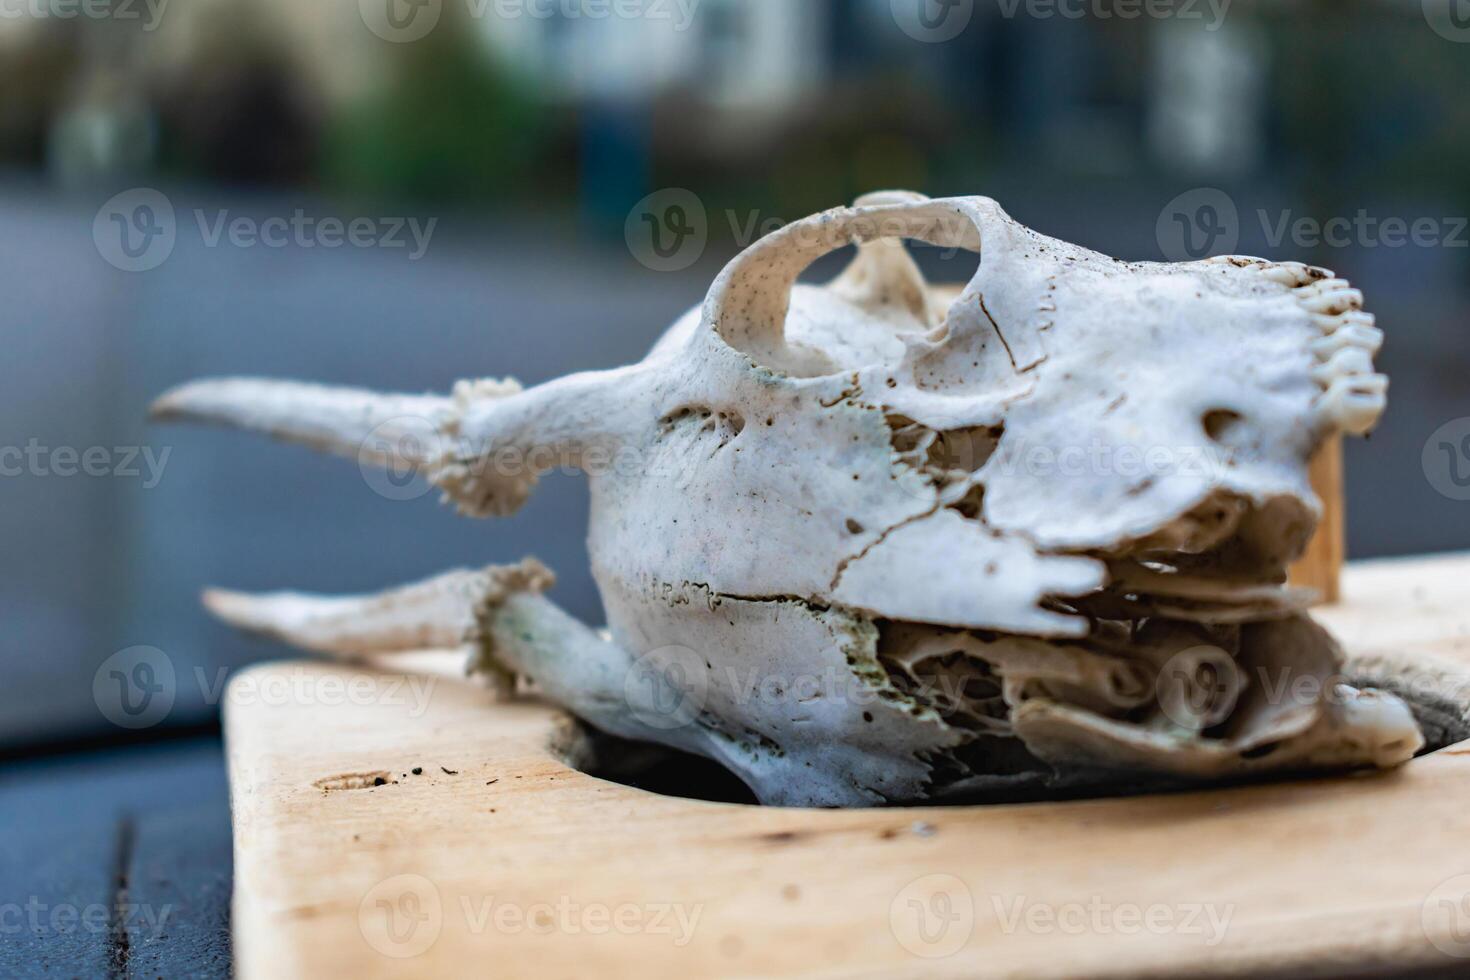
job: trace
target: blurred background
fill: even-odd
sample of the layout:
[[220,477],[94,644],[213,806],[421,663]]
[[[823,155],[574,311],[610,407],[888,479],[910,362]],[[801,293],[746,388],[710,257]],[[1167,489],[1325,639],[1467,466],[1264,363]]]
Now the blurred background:
[[[355,463],[232,433],[147,426],[147,402],[170,385],[205,374],[255,374],[412,391],[446,390],[457,377],[514,375],[526,383],[636,360],[737,251],[771,228],[884,187],[991,196],[1035,229],[1128,259],[1181,259],[1232,251],[1323,264],[1361,285],[1390,340],[1378,363],[1393,379],[1389,415],[1370,441],[1348,446],[1349,546],[1357,558],[1470,547],[1470,230],[1470,4],[1460,0],[1116,0],[0,0],[0,268],[5,345],[0,360],[0,751],[137,736],[100,705],[103,661],[139,644],[162,650],[175,695],[147,734],[211,727],[227,669],[284,651],[214,625],[196,602],[201,585],[350,592],[380,589],[450,568],[538,555],[560,574],[554,598],[590,622],[602,616],[585,557],[586,490],[579,477],[553,474],[516,518],[480,523],[458,518],[420,483],[368,479]],[[964,278],[975,262],[922,254],[935,277]]]

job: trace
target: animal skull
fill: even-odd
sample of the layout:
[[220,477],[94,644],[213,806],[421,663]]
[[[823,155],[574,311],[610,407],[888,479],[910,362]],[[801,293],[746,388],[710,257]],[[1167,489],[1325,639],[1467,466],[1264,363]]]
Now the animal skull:
[[[392,395],[244,378],[195,382],[161,398],[158,416],[226,423],[377,462],[419,464],[466,515],[510,514],[529,496],[539,472],[571,462],[591,478],[590,555],[609,620],[606,636],[575,622],[538,594],[550,577],[538,564],[457,572],[370,598],[207,593],[207,604],[228,622],[341,655],[469,645],[476,665],[520,675],[599,730],[699,753],[727,765],[766,803],[861,806],[1149,777],[1224,778],[1265,770],[1398,765],[1423,744],[1411,712],[1396,696],[1339,682],[1340,650],[1302,611],[1309,597],[1282,584],[1319,517],[1306,462],[1329,436],[1368,431],[1383,409],[1387,382],[1370,363],[1382,339],[1356,290],[1322,269],[1234,256],[1180,264],[1126,263],[1027,230],[983,196],[937,200],[891,191],[789,225],[747,248],[717,277],[702,308],[688,312],[638,365],[571,376],[525,391],[511,381],[461,382],[450,397]],[[927,285],[901,239],[980,252],[978,272],[962,289]],[[851,266],[826,287],[795,283],[812,260],[849,243],[859,247]]]

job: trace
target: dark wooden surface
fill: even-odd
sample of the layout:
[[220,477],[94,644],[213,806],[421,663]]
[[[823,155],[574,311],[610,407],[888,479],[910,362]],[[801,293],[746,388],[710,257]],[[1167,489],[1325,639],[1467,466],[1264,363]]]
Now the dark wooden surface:
[[149,745],[8,761],[0,767],[0,977],[76,977],[87,978],[222,977],[230,975],[229,914],[231,847],[226,779],[220,742],[212,737]]

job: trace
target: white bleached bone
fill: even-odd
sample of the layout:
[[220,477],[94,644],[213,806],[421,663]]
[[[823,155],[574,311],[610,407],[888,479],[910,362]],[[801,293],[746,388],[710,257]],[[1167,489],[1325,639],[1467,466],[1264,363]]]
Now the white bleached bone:
[[[551,467],[580,467],[592,485],[589,552],[609,622],[605,637],[574,621],[537,593],[546,579],[525,569],[458,572],[376,597],[340,599],[210,593],[209,606],[229,621],[318,651],[347,654],[467,644],[478,667],[514,671],[597,728],[716,758],[769,803],[856,806],[1124,781],[1134,778],[1216,779],[1269,770],[1397,765],[1423,744],[1409,708],[1396,696],[1340,681],[1341,652],[1302,612],[1306,597],[1282,584],[1318,520],[1306,464],[1326,438],[1370,429],[1382,412],[1387,382],[1371,365],[1382,339],[1357,290],[1325,269],[1237,256],[1178,264],[1122,262],[1027,230],[986,197],[936,199],[887,191],[784,227],[741,252],[641,363],[521,390],[511,382],[462,383],[450,397],[402,396],[247,380],[197,383],[163,397],[160,415],[248,427],[375,462],[418,464],[466,514],[510,513]],[[928,285],[902,240],[980,252],[979,269],[962,287]],[[850,267],[825,287],[797,281],[810,262],[849,243],[859,246]]]

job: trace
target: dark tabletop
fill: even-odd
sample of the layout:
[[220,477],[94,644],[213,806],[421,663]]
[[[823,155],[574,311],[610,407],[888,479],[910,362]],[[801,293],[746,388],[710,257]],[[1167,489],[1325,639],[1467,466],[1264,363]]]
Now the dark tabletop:
[[120,748],[52,754],[0,763],[0,977],[222,977],[230,975],[229,905],[232,869],[227,787],[222,748],[217,737],[199,736]]

